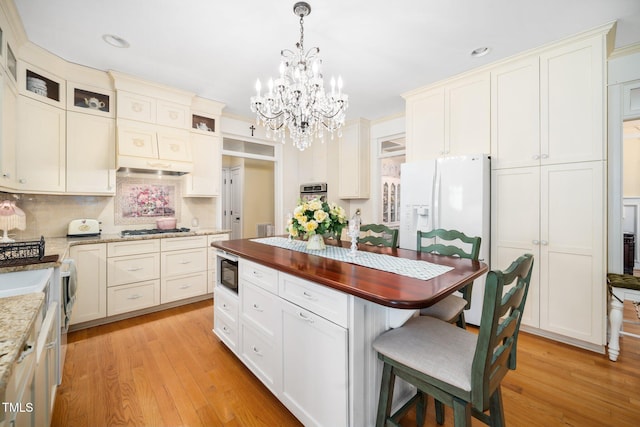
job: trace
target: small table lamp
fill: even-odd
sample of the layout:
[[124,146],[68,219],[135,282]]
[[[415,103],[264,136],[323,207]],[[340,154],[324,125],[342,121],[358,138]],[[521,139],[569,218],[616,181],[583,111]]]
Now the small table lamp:
[[14,201],[6,200],[0,203],[0,229],[4,230],[3,236],[0,240],[0,243],[8,243],[15,242],[15,240],[8,237],[8,230],[18,229],[21,230],[25,230],[26,226],[26,217],[24,211],[17,207]]

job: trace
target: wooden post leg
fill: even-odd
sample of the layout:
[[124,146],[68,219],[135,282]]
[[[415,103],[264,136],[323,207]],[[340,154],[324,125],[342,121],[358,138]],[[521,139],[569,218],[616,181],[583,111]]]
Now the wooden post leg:
[[395,384],[395,375],[392,366],[384,362],[381,384],[377,413],[376,427],[384,427],[390,414],[391,410],[394,386]]
[[612,361],[616,361],[620,352],[619,339],[623,318],[623,303],[619,301],[613,296],[611,297],[609,318],[610,324],[610,338],[608,346],[609,359]]

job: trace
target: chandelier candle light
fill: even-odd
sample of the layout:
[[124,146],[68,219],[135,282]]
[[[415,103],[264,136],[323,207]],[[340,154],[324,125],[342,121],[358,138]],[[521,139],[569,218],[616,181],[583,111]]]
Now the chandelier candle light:
[[305,2],[296,2],[293,8],[294,14],[300,17],[300,40],[296,45],[296,51],[286,49],[281,51],[280,76],[275,80],[269,79],[268,90],[263,96],[260,80],[256,83],[257,96],[251,97],[251,110],[257,114],[257,122],[266,127],[268,137],[285,142],[285,131],[287,127],[294,145],[302,151],[310,146],[313,139],[317,137],[323,142],[325,129],[329,132],[333,140],[333,133],[344,125],[346,109],[348,105],[348,96],[342,93],[342,78],[331,79],[331,93],[325,93],[323,77],[321,70],[322,61],[319,57],[319,48],[315,47],[306,52],[304,50],[304,33],[303,18],[311,13],[311,6]]

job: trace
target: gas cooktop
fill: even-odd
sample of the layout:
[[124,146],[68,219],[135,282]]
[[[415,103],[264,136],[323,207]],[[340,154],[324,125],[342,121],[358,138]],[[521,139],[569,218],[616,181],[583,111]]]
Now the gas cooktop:
[[148,229],[126,230],[121,230],[121,237],[144,235],[162,234],[175,233],[182,233],[189,232],[191,229],[182,227],[183,228],[169,229]]

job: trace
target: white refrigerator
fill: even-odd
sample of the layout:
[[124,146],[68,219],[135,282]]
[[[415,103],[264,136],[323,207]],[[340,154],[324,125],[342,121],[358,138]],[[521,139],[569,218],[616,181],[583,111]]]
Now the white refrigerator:
[[[481,245],[479,259],[489,265],[490,243],[490,160],[487,154],[441,158],[401,164],[400,207],[400,221],[399,244],[401,248],[417,250],[417,230],[426,231],[436,228],[456,229],[470,236],[481,236]],[[465,311],[465,319],[467,323],[479,325],[484,294],[485,275],[474,281],[471,309]]]

